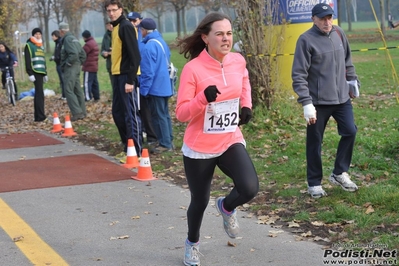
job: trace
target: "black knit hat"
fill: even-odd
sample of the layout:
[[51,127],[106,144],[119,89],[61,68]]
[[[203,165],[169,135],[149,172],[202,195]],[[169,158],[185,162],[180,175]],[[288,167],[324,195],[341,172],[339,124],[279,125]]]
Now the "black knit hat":
[[38,31],[41,35],[42,33],[42,32],[40,28],[34,28],[32,31],[32,36],[34,36]]
[[83,31],[82,36],[82,37],[86,38],[90,38],[91,36],[91,35],[90,31],[87,30]]

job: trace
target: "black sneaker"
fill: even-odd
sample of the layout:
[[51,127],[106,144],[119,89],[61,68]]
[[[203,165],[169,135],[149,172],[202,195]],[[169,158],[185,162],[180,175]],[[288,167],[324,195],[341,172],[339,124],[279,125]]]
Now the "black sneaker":
[[170,152],[174,150],[171,148],[167,148],[160,145],[159,145],[155,147],[150,149],[150,153],[153,154],[159,154],[165,152]]
[[70,121],[71,119],[71,123],[72,122],[84,119],[85,117],[85,115],[83,114],[78,114],[76,115],[71,117]]

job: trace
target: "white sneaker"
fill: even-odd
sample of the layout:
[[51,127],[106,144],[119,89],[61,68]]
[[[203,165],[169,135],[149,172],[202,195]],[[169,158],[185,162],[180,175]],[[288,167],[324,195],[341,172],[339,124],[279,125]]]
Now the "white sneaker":
[[240,230],[238,222],[236,216],[237,211],[235,210],[230,214],[226,214],[223,210],[222,204],[223,204],[224,197],[220,197],[216,199],[215,206],[217,210],[221,215],[223,218],[223,223],[225,232],[227,233],[230,238],[236,238],[238,235]]
[[327,194],[324,190],[321,185],[317,186],[312,186],[308,187],[308,192],[311,196],[313,198],[320,198],[324,196],[327,196]]
[[329,180],[332,184],[339,185],[346,191],[353,192],[354,192],[359,189],[358,188],[356,184],[352,181],[351,182],[350,177],[348,173],[344,172],[342,174],[338,175],[336,175],[333,173],[330,175]]
[[185,253],[183,263],[187,266],[199,266],[200,264],[200,260],[199,255],[201,254],[199,251],[199,243],[191,244],[188,243],[188,240],[186,240],[185,245]]

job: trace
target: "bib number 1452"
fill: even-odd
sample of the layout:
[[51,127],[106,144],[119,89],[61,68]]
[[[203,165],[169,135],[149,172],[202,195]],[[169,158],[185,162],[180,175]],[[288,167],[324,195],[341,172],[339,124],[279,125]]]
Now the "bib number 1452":
[[230,132],[234,132],[238,126],[239,116],[238,109],[239,111],[239,98],[236,99],[214,103],[210,103],[207,108],[204,119],[204,133],[213,134],[218,134]]

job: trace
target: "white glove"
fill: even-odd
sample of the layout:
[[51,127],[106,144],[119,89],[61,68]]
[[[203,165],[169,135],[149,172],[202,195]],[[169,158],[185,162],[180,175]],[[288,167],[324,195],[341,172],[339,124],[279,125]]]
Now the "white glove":
[[32,76],[29,76],[29,81],[34,82],[36,80],[34,75],[30,75]]
[[316,118],[316,110],[313,104],[308,104],[304,106],[303,105],[304,115],[305,118],[307,123],[309,124],[309,120],[312,118]]
[[46,83],[48,82],[48,76],[46,76],[48,75],[44,76],[43,80],[45,84]]

